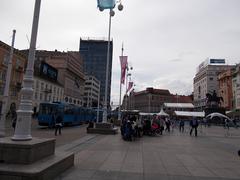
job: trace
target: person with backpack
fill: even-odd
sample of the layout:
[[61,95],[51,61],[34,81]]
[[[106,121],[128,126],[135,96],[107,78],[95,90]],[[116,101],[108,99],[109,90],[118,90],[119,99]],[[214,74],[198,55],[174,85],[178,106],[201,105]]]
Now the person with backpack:
[[197,130],[199,123],[198,125],[198,120],[194,118],[194,120],[193,118],[190,122],[191,129],[190,132],[190,137],[192,134],[193,128],[195,131],[195,136],[197,136]]

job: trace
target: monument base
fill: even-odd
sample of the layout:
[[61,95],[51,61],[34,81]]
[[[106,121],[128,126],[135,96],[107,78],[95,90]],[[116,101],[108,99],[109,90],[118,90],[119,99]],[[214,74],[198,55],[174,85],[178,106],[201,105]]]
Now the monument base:
[[55,152],[55,139],[42,139],[34,138],[29,141],[13,141],[8,137],[0,139],[0,180],[10,180],[8,179],[16,180],[49,180],[53,179],[58,175],[67,169],[74,165],[74,154],[72,153]]
[[91,128],[87,128],[87,133],[94,134],[117,134],[118,132],[118,128],[112,126],[114,125],[110,123],[97,123],[96,122],[95,127]]

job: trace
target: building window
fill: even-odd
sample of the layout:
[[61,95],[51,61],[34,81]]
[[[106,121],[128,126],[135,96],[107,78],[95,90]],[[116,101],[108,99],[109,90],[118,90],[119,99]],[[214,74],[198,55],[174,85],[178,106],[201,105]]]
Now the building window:
[[38,95],[36,91],[35,96],[35,100],[39,99],[38,98]]
[[16,69],[19,69],[21,64],[21,62],[18,58],[16,61]]
[[16,98],[17,94],[17,90],[14,88],[13,90],[12,88],[11,95],[11,96],[15,96]]
[[1,78],[2,81],[5,81],[6,79],[6,70],[3,70],[0,78]]
[[213,77],[210,77],[209,80],[212,81],[213,79]]
[[45,90],[44,89],[44,84],[45,83],[41,82],[41,91]]
[[0,95],[3,95],[4,91],[4,86],[0,86]]
[[40,88],[39,87],[39,81],[37,79],[36,84],[36,89]]
[[5,53],[4,58],[2,63],[7,66],[8,65],[9,55],[10,54],[6,54]]
[[42,93],[40,93],[40,100],[42,100]]

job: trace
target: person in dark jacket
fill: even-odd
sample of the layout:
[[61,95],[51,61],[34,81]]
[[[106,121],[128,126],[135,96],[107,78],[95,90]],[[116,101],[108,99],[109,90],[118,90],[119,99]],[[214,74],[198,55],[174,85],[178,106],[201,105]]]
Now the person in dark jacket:
[[55,135],[56,137],[58,132],[60,136],[61,135],[61,131],[63,124],[62,125],[63,121],[62,116],[61,115],[57,115],[55,122]]
[[191,136],[192,134],[193,128],[195,131],[195,136],[197,136],[197,130],[199,123],[198,125],[198,120],[194,118],[194,119],[191,120],[190,123],[191,128],[190,133]]
[[12,125],[12,126],[14,129],[15,130],[17,118],[17,114],[15,110],[14,109],[11,113]]
[[184,132],[184,127],[185,123],[183,119],[181,119],[179,124],[179,128],[180,132],[184,133],[182,132]]

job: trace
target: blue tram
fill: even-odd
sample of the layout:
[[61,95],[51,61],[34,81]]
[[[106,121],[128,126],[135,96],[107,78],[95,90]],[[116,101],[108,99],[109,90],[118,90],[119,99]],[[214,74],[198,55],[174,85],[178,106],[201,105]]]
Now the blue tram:
[[58,102],[55,102],[51,103],[40,103],[39,111],[38,116],[38,124],[41,126],[46,126],[53,127],[55,124],[55,119],[54,119],[57,115],[61,115],[63,118],[63,125],[77,125],[85,123],[92,121],[96,121],[96,114],[97,114],[95,110],[90,108],[80,107],[70,104]]

